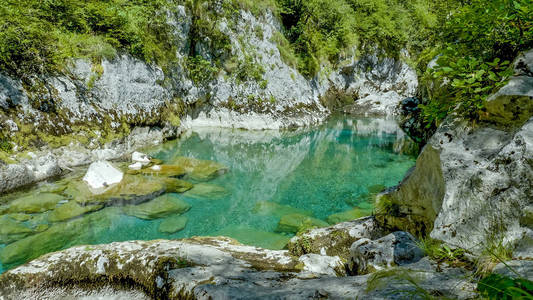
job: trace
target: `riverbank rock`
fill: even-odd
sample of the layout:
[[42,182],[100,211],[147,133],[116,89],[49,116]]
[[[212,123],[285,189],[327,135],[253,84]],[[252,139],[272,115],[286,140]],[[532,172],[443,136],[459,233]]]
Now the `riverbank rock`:
[[179,177],[185,175],[187,172],[185,168],[181,166],[177,165],[155,165],[148,168],[142,169],[139,173],[146,175],[160,176],[171,177]]
[[376,240],[371,240],[367,238],[360,239],[352,244],[350,248],[350,252],[349,269],[352,274],[366,274],[398,266],[415,263],[425,256],[424,252],[418,247],[416,238],[406,232],[397,231]]
[[[416,263],[397,267],[387,273],[372,275],[337,277],[342,262],[338,258],[313,254],[296,257],[290,256],[287,251],[276,251],[241,245],[232,239],[204,237],[181,240],[135,241],[89,246],[80,246],[47,255],[0,275],[0,295],[9,298],[23,297],[32,299],[39,295],[53,295],[61,298],[70,295],[84,295],[91,292],[93,296],[124,294],[161,299],[182,299],[186,297],[196,299],[248,299],[252,298],[301,299],[329,298],[334,299],[411,299],[434,294],[453,299],[472,299],[475,295],[476,283],[466,279],[471,275],[460,269],[439,266],[425,258]],[[129,282],[127,287],[121,284],[125,279]]]
[[276,229],[277,232],[281,232],[296,233],[310,228],[319,227],[327,227],[329,224],[321,220],[308,216],[295,213],[293,214],[283,215],[280,220]]
[[[509,83],[498,92],[489,98],[483,120],[474,126],[468,121],[454,114],[450,115],[428,142],[417,160],[416,167],[409,172],[399,186],[382,195],[377,204],[379,210],[377,217],[381,224],[395,230],[400,229],[416,234],[430,234],[432,238],[463,248],[478,254],[491,245],[501,243],[513,247],[526,237],[528,231],[533,229],[524,220],[523,212],[533,203],[533,187],[532,183],[533,165],[533,105],[533,85],[524,85],[520,83],[531,79],[530,74],[512,77]],[[533,66],[533,60],[527,63]]]
[[170,234],[175,233],[184,229],[185,228],[188,221],[188,218],[184,216],[174,215],[176,216],[171,216],[164,219],[163,219],[158,228],[159,232],[166,233]]
[[329,227],[313,229],[297,235],[291,239],[288,245],[289,251],[294,255],[299,256],[304,254],[311,253],[333,256],[338,256],[347,261],[350,255],[349,250],[352,244],[361,238],[376,239],[386,235],[386,231],[378,225],[374,217],[365,217],[353,221],[341,223]]
[[189,204],[178,198],[173,194],[165,194],[154,199],[150,201],[137,205],[132,205],[124,207],[124,212],[128,215],[134,216],[138,218],[150,220],[155,219],[166,217],[172,215],[180,214],[184,213],[192,207]]
[[119,170],[106,161],[100,161],[91,164],[88,169],[86,174],[83,178],[83,182],[84,180],[90,188],[95,189],[104,189],[109,187],[114,184],[120,183],[122,181],[124,174]]

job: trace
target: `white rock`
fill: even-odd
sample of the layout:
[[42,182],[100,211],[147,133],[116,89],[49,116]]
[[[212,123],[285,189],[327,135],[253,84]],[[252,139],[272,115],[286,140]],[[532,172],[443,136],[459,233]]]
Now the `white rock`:
[[135,163],[128,166],[129,169],[134,170],[138,170],[142,169],[143,164],[140,162],[135,162]]
[[307,254],[300,256],[299,261],[304,265],[302,270],[317,274],[320,274],[332,276],[337,276],[337,273],[344,271],[344,264],[338,256],[328,256],[316,254]]
[[160,171],[161,169],[161,167],[159,165],[155,165],[150,168],[155,171]]
[[146,154],[139,152],[133,152],[132,157],[132,162],[137,163],[141,163],[142,165],[146,165],[150,163],[150,158]]
[[110,185],[121,182],[123,177],[123,173],[119,170],[112,166],[109,162],[105,161],[99,161],[91,164],[86,174],[83,179],[91,188],[97,189],[104,188]]

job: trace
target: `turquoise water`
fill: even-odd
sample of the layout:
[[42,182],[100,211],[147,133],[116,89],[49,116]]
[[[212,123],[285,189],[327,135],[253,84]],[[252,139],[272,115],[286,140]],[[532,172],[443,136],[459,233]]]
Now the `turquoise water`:
[[[172,195],[191,205],[191,209],[183,214],[188,220],[184,230],[171,234],[163,233],[158,230],[163,219],[145,220],[124,214],[122,207],[109,207],[70,221],[51,224],[47,221],[50,211],[31,214],[31,219],[19,224],[32,228],[42,223],[51,227],[32,240],[32,235],[9,245],[0,245],[0,272],[42,254],[80,244],[95,244],[129,240],[174,239],[195,236],[228,235],[246,243],[275,249],[282,247],[295,232],[276,230],[281,216],[290,212],[298,212],[322,221],[328,221],[328,216],[357,208],[362,214],[371,214],[373,195],[384,188],[398,184],[408,169],[414,165],[414,156],[401,153],[406,147],[406,139],[393,121],[374,119],[357,119],[342,117],[334,117],[317,127],[289,132],[269,131],[253,132],[215,128],[204,128],[189,132],[182,138],[145,151],[164,162],[170,162],[181,156],[214,161],[224,164],[229,168],[229,172],[208,182],[226,191],[203,199],[182,194]],[[60,183],[41,183],[32,190],[3,197],[4,208],[17,198],[40,189],[52,187]],[[82,168],[61,182],[66,182],[79,179],[86,172]],[[32,245],[31,254],[28,248],[25,244]],[[10,260],[2,265],[2,258]],[[264,209],[266,204],[274,209]],[[67,231],[76,234],[65,235]]]

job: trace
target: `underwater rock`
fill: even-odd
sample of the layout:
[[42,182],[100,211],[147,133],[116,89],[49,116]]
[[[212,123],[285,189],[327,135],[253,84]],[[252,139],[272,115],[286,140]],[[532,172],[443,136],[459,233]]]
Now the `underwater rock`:
[[171,216],[164,219],[162,221],[159,226],[158,230],[163,233],[167,233],[170,234],[175,233],[184,229],[185,228],[188,221],[188,218],[184,216],[176,215],[175,216]]
[[9,204],[8,213],[38,213],[43,212],[54,209],[57,203],[65,199],[64,197],[56,194],[48,193],[36,193],[24,197],[18,198]]
[[250,245],[257,246],[263,248],[269,249],[276,250],[284,249],[290,239],[289,237],[283,235],[270,232],[264,231],[246,226],[238,225],[232,225],[218,231],[213,235],[218,236],[225,236],[233,238],[246,245]]
[[308,216],[300,214],[294,213],[296,214],[291,214],[282,216],[280,220],[276,229],[277,232],[281,232],[296,233],[308,229],[315,227],[327,227],[329,224],[321,220]]
[[172,194],[165,194],[154,199],[148,202],[137,205],[132,205],[124,207],[124,213],[128,215],[134,216],[138,218],[150,220],[154,219],[163,218],[168,216],[177,214],[181,214],[189,210],[191,207],[189,204]]
[[81,206],[75,201],[69,201],[69,202],[58,207],[50,213],[48,218],[50,222],[55,222],[68,220],[81,215],[85,214],[89,212],[95,211],[103,208],[103,205],[93,205]]
[[372,211],[364,210],[360,208],[355,208],[350,210],[338,213],[333,214],[327,217],[327,222],[330,224],[335,224],[347,221],[358,219],[367,216],[371,215]]
[[154,165],[154,166],[147,168],[141,170],[140,173],[146,175],[160,176],[173,177],[178,177],[186,174],[187,172],[184,167],[176,165]]
[[187,177],[193,180],[200,181],[208,181],[213,179],[221,175],[226,173],[229,169],[224,165],[213,161],[194,159],[196,158],[182,157],[178,157],[174,162],[174,164],[184,167],[187,173]]
[[274,202],[266,201],[261,201],[256,203],[253,212],[260,215],[272,215],[277,217],[281,217],[285,215],[292,214],[299,214],[308,216],[312,216],[313,214],[311,211],[292,207],[291,206],[279,204]]
[[65,192],[68,195],[81,205],[91,205],[120,206],[132,204],[137,204],[151,200],[163,194],[166,190],[165,184],[160,180],[127,174],[121,182],[104,191],[103,193],[97,195],[93,195],[86,185],[78,181],[71,182]]
[[140,163],[142,166],[147,165],[151,162],[150,158],[146,154],[135,151],[135,152],[132,153],[132,159],[131,159],[133,163]]
[[83,182],[84,180],[90,188],[97,189],[101,189],[106,188],[114,184],[121,182],[123,178],[123,173],[108,162],[106,161],[99,161],[91,164],[88,169],[86,174],[83,178]]
[[386,186],[381,184],[377,184],[367,187],[369,193],[373,194],[377,194],[385,190],[386,188]]
[[224,187],[212,184],[202,183],[198,183],[193,186],[193,188],[184,193],[184,196],[197,199],[220,199],[230,194]]
[[28,220],[31,219],[31,215],[20,213],[16,213],[12,214],[7,215],[12,219],[16,221],[23,222]]
[[0,219],[0,244],[8,244],[15,241],[19,240],[33,233],[32,229],[18,222],[12,220],[5,216]]
[[44,231],[17,241],[0,250],[0,260],[5,265],[20,263],[38,257],[43,254],[55,251],[63,248],[69,245],[84,244],[89,244],[95,242],[97,237],[101,231],[106,229],[110,226],[112,218],[116,217],[116,209],[111,208],[107,208],[98,212],[84,216],[83,218],[76,219],[66,222],[62,222],[54,224]]
[[164,184],[166,188],[166,192],[169,193],[182,193],[187,191],[193,188],[193,184],[179,179],[173,178],[162,178],[161,180]]
[[389,268],[419,262],[425,255],[424,251],[419,248],[417,244],[417,240],[408,232],[398,231],[376,240],[371,240],[367,238],[363,238],[353,243],[350,249],[350,255],[349,268],[352,274],[361,275]]

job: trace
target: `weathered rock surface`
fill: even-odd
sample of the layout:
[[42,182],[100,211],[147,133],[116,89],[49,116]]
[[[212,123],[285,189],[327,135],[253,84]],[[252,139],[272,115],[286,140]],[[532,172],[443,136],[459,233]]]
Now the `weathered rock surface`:
[[354,274],[366,274],[390,268],[395,266],[399,266],[418,262],[425,254],[417,245],[417,240],[410,233],[398,231],[376,240],[371,240],[367,238],[363,238],[353,243],[350,249],[350,253],[349,270]]
[[[384,211],[377,216],[382,224],[391,228],[404,230],[414,233],[430,233],[432,238],[478,253],[491,243],[501,243],[514,246],[526,237],[532,228],[523,214],[533,203],[533,129],[533,112],[530,105],[533,101],[533,85],[524,85],[519,82],[531,79],[530,75],[522,75],[524,66],[514,71],[521,76],[513,77],[510,82],[488,100],[485,121],[474,126],[454,115],[450,116],[440,127],[424,148],[417,161],[415,169],[409,172],[403,181],[398,187],[382,196],[378,205]],[[533,66],[533,61],[524,59],[524,65]],[[531,52],[527,52],[524,57],[531,57]]]
[[295,255],[301,255],[311,253],[332,256],[339,256],[347,261],[349,257],[349,249],[352,244],[361,238],[376,239],[384,236],[386,232],[378,225],[374,217],[366,217],[356,220],[342,223],[329,227],[313,229],[293,237],[288,244],[288,249]]
[[[0,276],[0,295],[12,299],[31,298],[39,294],[61,297],[72,295],[87,295],[104,297],[110,295],[125,295],[134,299],[156,298],[185,299],[298,299],[321,298],[342,299],[351,298],[382,299],[422,299],[429,294],[441,295],[449,298],[466,299],[474,296],[475,284],[464,279],[469,275],[458,269],[440,268],[425,258],[417,263],[399,267],[391,272],[374,276],[368,275],[344,277],[337,277],[341,262],[339,258],[310,254],[295,258],[286,251],[275,251],[240,245],[236,241],[226,238],[195,238],[179,241],[135,241],[93,246],[80,246],[49,254],[10,271]],[[128,280],[127,289],[120,283]]]

